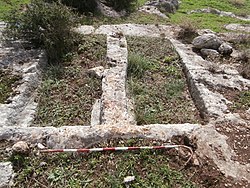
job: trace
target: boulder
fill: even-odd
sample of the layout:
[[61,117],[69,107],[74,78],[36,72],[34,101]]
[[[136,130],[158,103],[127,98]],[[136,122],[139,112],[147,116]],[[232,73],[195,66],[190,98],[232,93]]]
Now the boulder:
[[192,43],[195,48],[200,49],[204,48],[207,49],[211,49],[218,50],[218,49],[221,45],[224,42],[221,39],[214,34],[205,34],[201,36],[199,36],[195,38],[194,39]]
[[147,5],[154,6],[158,8],[161,12],[171,13],[175,13],[176,11],[179,7],[179,1],[177,0],[159,0],[157,1],[152,1],[146,4]]
[[23,141],[20,141],[18,142],[12,146],[12,150],[14,153],[23,154],[28,154],[29,150],[29,147],[27,143]]
[[232,46],[230,46],[227,42],[226,44],[225,42],[221,44],[218,50],[221,54],[225,55],[229,55],[232,54],[233,50]]
[[202,55],[203,56],[213,58],[220,56],[219,55],[218,51],[211,49],[201,49],[200,51]]

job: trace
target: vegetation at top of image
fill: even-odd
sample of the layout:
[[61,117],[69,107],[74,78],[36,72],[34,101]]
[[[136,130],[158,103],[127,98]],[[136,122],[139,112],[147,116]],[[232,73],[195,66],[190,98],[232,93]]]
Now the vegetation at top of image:
[[13,88],[15,84],[20,78],[20,76],[14,75],[11,74],[7,71],[0,70],[0,103],[5,103],[8,98],[10,97],[13,92]]
[[5,36],[9,38],[15,38],[30,42],[36,47],[40,47],[45,49],[48,59],[49,63],[57,63],[61,61],[64,56],[68,53],[72,51],[76,44],[78,43],[76,34],[72,31],[72,27],[77,24],[77,18],[74,14],[69,8],[65,6],[60,3],[52,3],[48,4],[41,0],[34,0],[27,6],[25,11],[17,11],[13,10],[6,18],[7,24],[7,28]]

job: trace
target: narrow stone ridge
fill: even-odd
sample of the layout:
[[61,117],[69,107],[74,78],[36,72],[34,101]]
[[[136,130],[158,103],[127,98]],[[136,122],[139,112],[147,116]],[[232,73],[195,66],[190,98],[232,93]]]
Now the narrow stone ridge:
[[103,93],[101,99],[101,124],[110,124],[108,125],[117,124],[123,124],[132,123],[134,120],[129,111],[129,103],[128,99],[126,95],[126,88],[127,66],[128,62],[127,57],[128,55],[126,37],[121,33],[117,33],[115,34],[107,36],[107,58],[108,64],[112,67],[105,70],[103,76],[102,85],[102,89]]

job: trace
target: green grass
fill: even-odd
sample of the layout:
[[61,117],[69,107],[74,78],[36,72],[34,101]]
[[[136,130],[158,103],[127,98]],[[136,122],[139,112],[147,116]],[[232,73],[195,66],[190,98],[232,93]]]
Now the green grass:
[[[171,149],[173,150],[149,150],[135,151],[92,153],[86,154],[36,154],[37,152],[33,151],[26,157],[18,155],[11,156],[15,171],[17,174],[14,181],[14,187],[59,187],[70,187],[75,188],[86,187],[90,188],[94,187],[98,187],[102,188],[107,187],[123,188],[126,187],[123,181],[126,176],[135,176],[135,180],[129,184],[129,187],[137,188],[142,187],[169,188],[175,187],[190,188],[196,187],[178,170],[184,164],[188,157],[183,155],[178,154],[177,150]],[[121,140],[114,140],[100,144],[96,144],[95,147],[120,146],[158,145],[162,145],[162,142],[150,140],[137,139]],[[176,169],[169,167],[175,164]],[[178,165],[176,165],[176,161],[178,161]]]
[[78,54],[69,54],[67,58],[71,60],[69,61],[63,62],[57,65],[49,65],[45,71],[43,81],[39,90],[37,99],[38,103],[38,109],[35,121],[36,126],[54,126],[56,127],[72,125],[89,125],[90,123],[91,110],[95,100],[100,98],[101,94],[101,80],[91,77],[87,72],[88,69],[105,64],[106,52],[106,36],[87,36],[83,38],[82,44],[78,48]]
[[208,7],[218,9],[222,11],[232,12],[236,14],[249,13],[250,7],[250,1],[248,0],[246,0],[244,6],[236,6],[232,3],[230,3],[230,0],[219,0],[221,1],[215,0],[183,0],[181,4],[180,8],[178,12],[186,12],[197,9],[208,8]]
[[247,0],[245,5],[243,6],[238,7],[231,3],[230,4],[228,0],[216,1],[218,0],[183,0],[180,6],[180,8],[176,13],[171,15],[171,22],[176,24],[180,24],[184,22],[187,18],[188,19],[192,20],[198,23],[198,27],[201,28],[211,29],[217,32],[220,32],[227,31],[222,27],[226,24],[233,23],[240,23],[245,24],[250,23],[249,21],[243,21],[236,19],[228,17],[221,17],[217,15],[211,14],[202,13],[186,14],[188,12],[192,10],[204,8],[209,8],[207,7],[214,8],[219,9],[219,10],[232,12],[239,15],[243,15],[250,12],[250,1],[248,0]]
[[170,43],[170,42],[164,39],[137,37],[127,37],[129,52],[128,79],[128,88],[130,93],[130,97],[134,99],[135,105],[135,112],[136,120],[138,125],[161,123],[165,124],[170,123],[199,123],[199,114],[194,105],[189,95],[185,77],[181,69],[179,58]]
[[0,103],[5,103],[7,99],[11,96],[13,92],[13,88],[17,82],[20,78],[20,76],[14,75],[13,76],[10,72],[6,71],[0,70]]
[[3,20],[4,19],[4,15],[9,12],[12,8],[20,8],[18,7],[22,8],[19,6],[26,4],[30,2],[30,0],[0,0],[0,20]]
[[232,108],[234,110],[248,110],[250,107],[250,91],[241,91],[243,92],[239,92],[237,96],[234,99],[234,100]]

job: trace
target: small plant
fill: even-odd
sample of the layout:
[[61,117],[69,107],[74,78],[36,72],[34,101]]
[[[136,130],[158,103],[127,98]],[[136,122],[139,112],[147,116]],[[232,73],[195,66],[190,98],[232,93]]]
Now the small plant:
[[182,41],[187,43],[191,43],[193,39],[197,36],[198,36],[197,31],[196,31],[198,27],[198,23],[193,21],[193,20],[188,19],[184,19],[180,24],[181,29],[178,35],[178,39],[182,40]]
[[17,168],[22,168],[26,166],[26,162],[27,162],[24,155],[18,154],[12,154],[9,160],[12,162],[13,166],[15,166]]
[[239,93],[236,97],[234,101],[235,101],[233,107],[233,109],[239,109],[248,110],[250,107],[250,91],[243,91]]
[[7,24],[6,37],[19,39],[30,42],[36,47],[42,47],[46,52],[50,63],[56,63],[62,60],[63,57],[68,53],[72,51],[76,43],[78,42],[76,34],[72,31],[72,27],[77,24],[77,16],[73,14],[71,10],[67,7],[59,3],[54,2],[52,3],[47,3],[42,0],[33,0],[31,4],[27,5],[27,10],[23,12],[17,10],[13,10],[6,18]]
[[182,80],[181,79],[179,80],[175,79],[177,80],[173,80],[170,82],[165,84],[165,93],[167,96],[167,97],[171,99],[171,98],[178,97],[181,95],[185,88],[185,82]]
[[132,77],[141,78],[145,73],[149,68],[150,70],[150,64],[149,60],[148,60],[141,55],[136,53],[132,53],[129,55],[128,62],[128,68],[127,73],[128,71],[128,77]]

